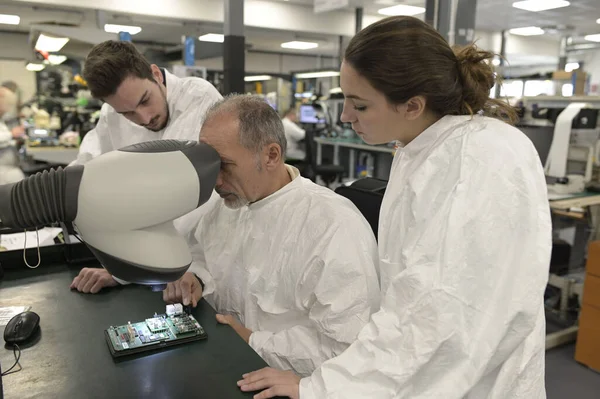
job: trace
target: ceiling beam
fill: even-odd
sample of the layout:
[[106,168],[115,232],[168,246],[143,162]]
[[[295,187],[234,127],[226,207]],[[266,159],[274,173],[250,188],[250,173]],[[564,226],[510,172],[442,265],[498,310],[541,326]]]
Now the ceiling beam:
[[567,54],[568,52],[583,51],[596,50],[600,49],[600,43],[585,43],[587,44],[580,43],[582,44],[577,44],[571,45],[566,48]]
[[31,31],[41,32],[60,37],[69,37],[78,41],[95,45],[103,42],[107,40],[117,40],[117,34],[107,33],[102,30],[94,28],[70,27],[56,25],[36,24],[31,24]]
[[[259,0],[246,0],[244,7],[244,26],[251,27],[292,31],[302,33],[314,33],[350,36],[354,36],[354,13],[347,9],[315,14],[313,8],[302,5]],[[70,0],[12,0],[16,3],[24,3],[60,7],[66,7],[72,9],[92,9],[115,13],[130,14],[173,19],[184,21],[211,22],[224,23],[224,5],[223,0],[197,0],[159,1],[137,0],[98,0],[92,1]],[[378,15],[365,15],[362,23],[366,26],[380,19]],[[275,14],[276,18],[266,16]]]

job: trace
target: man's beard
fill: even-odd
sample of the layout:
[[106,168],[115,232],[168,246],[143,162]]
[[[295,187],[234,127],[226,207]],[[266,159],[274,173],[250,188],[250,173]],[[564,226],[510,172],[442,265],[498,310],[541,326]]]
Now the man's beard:
[[160,125],[155,125],[156,122],[160,119],[160,115],[157,115],[151,120],[149,124],[143,126],[145,127],[145,128],[154,132],[157,132],[162,130],[166,124],[167,123],[164,123]]
[[161,90],[160,92],[162,97],[164,101],[164,106],[165,110],[164,114],[166,115],[164,122],[162,124],[155,127],[146,127],[150,130],[156,132],[163,130],[167,125],[169,121],[170,117],[170,113],[169,111],[167,99],[165,94]]
[[220,195],[225,196],[225,198],[222,198],[226,206],[231,209],[239,209],[249,204],[249,201],[245,198],[244,198],[237,194],[229,192],[221,191],[216,188],[216,192]]

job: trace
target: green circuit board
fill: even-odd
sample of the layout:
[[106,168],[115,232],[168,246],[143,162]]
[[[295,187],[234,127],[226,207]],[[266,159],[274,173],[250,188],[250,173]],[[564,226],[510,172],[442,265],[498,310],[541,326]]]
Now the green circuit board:
[[152,317],[139,322],[130,323],[124,325],[112,326],[105,330],[105,337],[112,355],[116,357],[150,350],[154,350],[174,345],[206,338],[206,334],[203,328],[193,316],[185,313],[177,314],[156,314]]

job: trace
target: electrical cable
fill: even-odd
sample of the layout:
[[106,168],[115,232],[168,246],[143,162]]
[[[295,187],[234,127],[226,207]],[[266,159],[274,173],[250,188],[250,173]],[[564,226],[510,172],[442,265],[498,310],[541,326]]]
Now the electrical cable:
[[80,243],[85,244],[79,237],[76,233],[74,236]]
[[38,261],[37,265],[33,266],[31,266],[28,262],[26,258],[27,238],[27,230],[24,230],[25,234],[25,238],[23,254],[23,259],[27,267],[34,269],[40,266],[41,262],[41,258],[39,240],[39,232],[36,226],[37,247],[37,251]]
[[[15,358],[15,363],[7,370],[1,374],[2,377],[10,374],[18,372],[22,370],[22,367],[19,362],[21,355],[21,351],[18,345],[17,344],[13,344],[13,354]],[[10,371],[18,365],[19,366],[19,370]],[[18,355],[17,353],[18,350]]]

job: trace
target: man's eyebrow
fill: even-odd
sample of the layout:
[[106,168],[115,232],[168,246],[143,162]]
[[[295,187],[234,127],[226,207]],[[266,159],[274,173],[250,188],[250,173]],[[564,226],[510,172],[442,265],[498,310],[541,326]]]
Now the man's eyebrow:
[[148,91],[146,90],[140,99],[139,103],[138,101],[138,106],[145,100],[148,94]]
[[[147,97],[148,95],[148,91],[146,90],[140,99],[136,107],[140,105]],[[119,111],[116,113],[120,114],[124,114],[129,112],[131,111]]]

